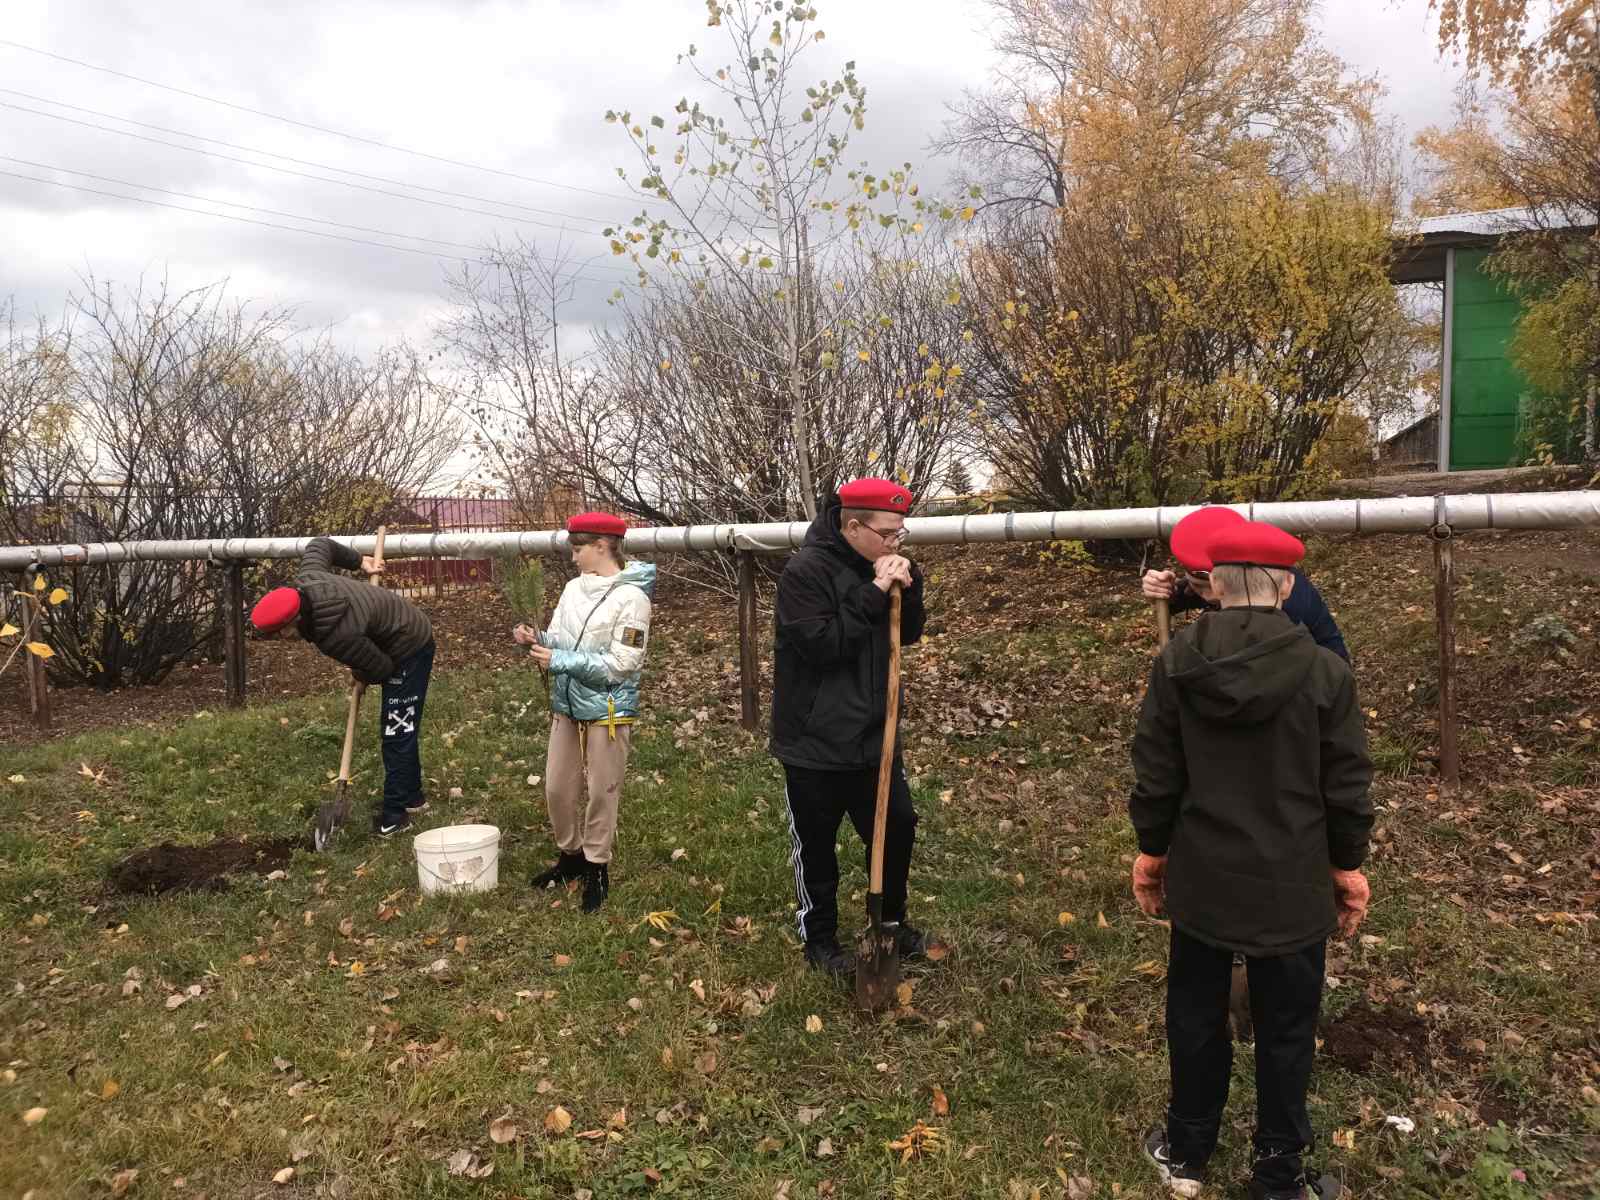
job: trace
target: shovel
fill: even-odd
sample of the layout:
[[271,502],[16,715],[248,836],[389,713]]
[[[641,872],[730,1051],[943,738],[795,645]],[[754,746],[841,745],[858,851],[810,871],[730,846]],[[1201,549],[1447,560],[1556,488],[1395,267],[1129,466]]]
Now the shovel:
[[[367,685],[358,681],[350,686],[346,726],[340,768],[334,796],[320,805],[313,837],[314,849],[319,852],[329,847],[336,832],[348,817],[350,804],[349,787],[354,738],[361,705]],[[382,568],[386,526],[379,526],[373,558],[375,566]],[[374,578],[374,586],[380,586]]]
[[900,979],[898,944],[899,922],[883,921],[883,863],[888,803],[897,732],[900,685],[901,588],[898,583],[891,587],[889,623],[890,648],[886,713],[878,777],[867,900],[869,925],[858,944],[856,962],[856,997],[860,1007],[874,1012],[894,1002]]

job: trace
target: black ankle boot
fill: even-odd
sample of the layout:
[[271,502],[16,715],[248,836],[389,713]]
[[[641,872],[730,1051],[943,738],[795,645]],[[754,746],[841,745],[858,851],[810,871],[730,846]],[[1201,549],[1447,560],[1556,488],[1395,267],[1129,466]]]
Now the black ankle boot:
[[583,868],[585,883],[582,904],[583,912],[592,913],[598,910],[606,900],[609,890],[609,880],[608,865],[592,863],[585,860]]
[[583,877],[586,860],[581,852],[571,853],[561,852],[556,863],[544,872],[534,876],[531,882],[535,890],[555,887],[575,879]]

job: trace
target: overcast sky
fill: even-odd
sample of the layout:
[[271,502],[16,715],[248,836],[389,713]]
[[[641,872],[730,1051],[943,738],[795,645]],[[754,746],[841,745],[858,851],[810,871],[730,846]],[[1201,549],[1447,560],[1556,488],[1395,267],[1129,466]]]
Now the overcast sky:
[[[0,37],[30,48],[0,43],[1,298],[11,295],[20,313],[58,313],[85,273],[120,283],[165,276],[182,288],[227,278],[236,297],[295,306],[307,326],[333,326],[337,338],[358,349],[403,336],[423,342],[441,312],[445,271],[491,237],[521,234],[547,245],[564,235],[573,248],[596,254],[580,297],[580,312],[603,320],[605,296],[623,279],[597,230],[636,211],[614,176],[630,149],[601,116],[608,107],[667,112],[688,83],[675,55],[692,40],[709,51],[718,33],[705,27],[704,0],[280,0],[272,5],[165,0],[8,0]],[[938,182],[948,168],[924,154],[952,96],[985,80],[989,65],[982,6],[972,0],[821,0],[819,72],[851,57],[869,91],[869,121],[861,157],[919,162],[924,178]],[[1324,41],[1359,71],[1380,76],[1407,134],[1447,119],[1458,71],[1437,58],[1425,0],[1335,0],[1322,13]],[[361,244],[133,202],[129,196],[380,244]],[[327,166],[376,178],[355,181],[412,200],[288,174],[327,175]],[[423,154],[380,148],[338,134],[348,134]],[[307,216],[362,229],[311,225]],[[217,99],[290,121],[230,108]]]

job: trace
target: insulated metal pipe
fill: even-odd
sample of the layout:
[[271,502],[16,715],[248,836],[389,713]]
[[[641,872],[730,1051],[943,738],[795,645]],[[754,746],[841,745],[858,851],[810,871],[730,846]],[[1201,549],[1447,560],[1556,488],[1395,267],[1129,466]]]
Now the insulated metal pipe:
[[[1480,530],[1547,530],[1600,526],[1600,491],[1563,492],[1286,502],[1232,505],[1239,513],[1295,533],[1424,533],[1442,521],[1458,533]],[[908,543],[919,545],[1025,541],[1137,539],[1164,537],[1194,506],[920,517],[907,521]],[[229,539],[150,541],[0,547],[0,570],[137,561],[180,560],[222,561],[296,558],[304,551],[308,538]],[[630,529],[623,546],[633,556],[737,549],[781,554],[801,545],[809,526],[804,521]],[[502,553],[555,554],[566,550],[566,533],[557,531],[395,534],[386,541],[387,558],[479,558]],[[373,552],[373,535],[335,536],[362,554]]]

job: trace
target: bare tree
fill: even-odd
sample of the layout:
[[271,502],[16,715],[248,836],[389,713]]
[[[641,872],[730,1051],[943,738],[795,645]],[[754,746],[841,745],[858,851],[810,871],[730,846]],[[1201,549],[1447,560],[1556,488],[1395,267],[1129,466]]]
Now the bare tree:
[[[288,312],[231,303],[220,285],[177,294],[162,285],[123,292],[91,281],[71,304],[68,328],[10,341],[0,395],[3,427],[21,429],[21,454],[10,456],[0,500],[0,528],[9,540],[95,542],[324,532],[368,525],[401,495],[430,480],[456,447],[452,423],[435,400],[416,355],[402,348],[363,364],[322,340],[296,345]],[[156,680],[218,638],[221,580],[203,564],[143,562],[74,570],[71,602],[48,610],[57,678],[109,687]]]
[[546,519],[554,497],[564,492],[582,496],[595,464],[584,455],[598,433],[592,375],[563,339],[562,309],[571,301],[580,265],[562,244],[549,254],[521,239],[490,244],[478,264],[464,266],[447,279],[452,308],[435,333],[456,383],[449,389],[455,407],[468,418],[476,457],[490,484],[507,492],[532,522]]
[[[614,253],[632,256],[644,284],[675,276],[708,293],[741,298],[732,312],[715,299],[700,327],[709,349],[719,353],[727,337],[739,340],[744,358],[765,363],[771,398],[790,427],[785,451],[794,464],[787,502],[814,516],[821,479],[817,464],[830,453],[818,431],[815,406],[838,349],[825,343],[824,331],[839,331],[856,299],[838,266],[853,244],[871,245],[879,258],[891,258],[890,238],[899,243],[929,235],[935,224],[972,214],[922,198],[906,167],[878,173],[845,165],[851,131],[864,128],[867,94],[848,61],[839,77],[807,86],[801,77],[804,55],[822,39],[814,7],[766,0],[708,0],[709,25],[722,28],[731,54],[727,66],[702,68],[695,46],[680,58],[706,92],[733,110],[720,117],[685,96],[675,106],[675,117],[635,118],[628,110],[608,112],[607,120],[622,126],[641,163],[631,182],[663,216],[646,210],[612,233]],[[730,327],[712,330],[712,320],[738,317]]]

